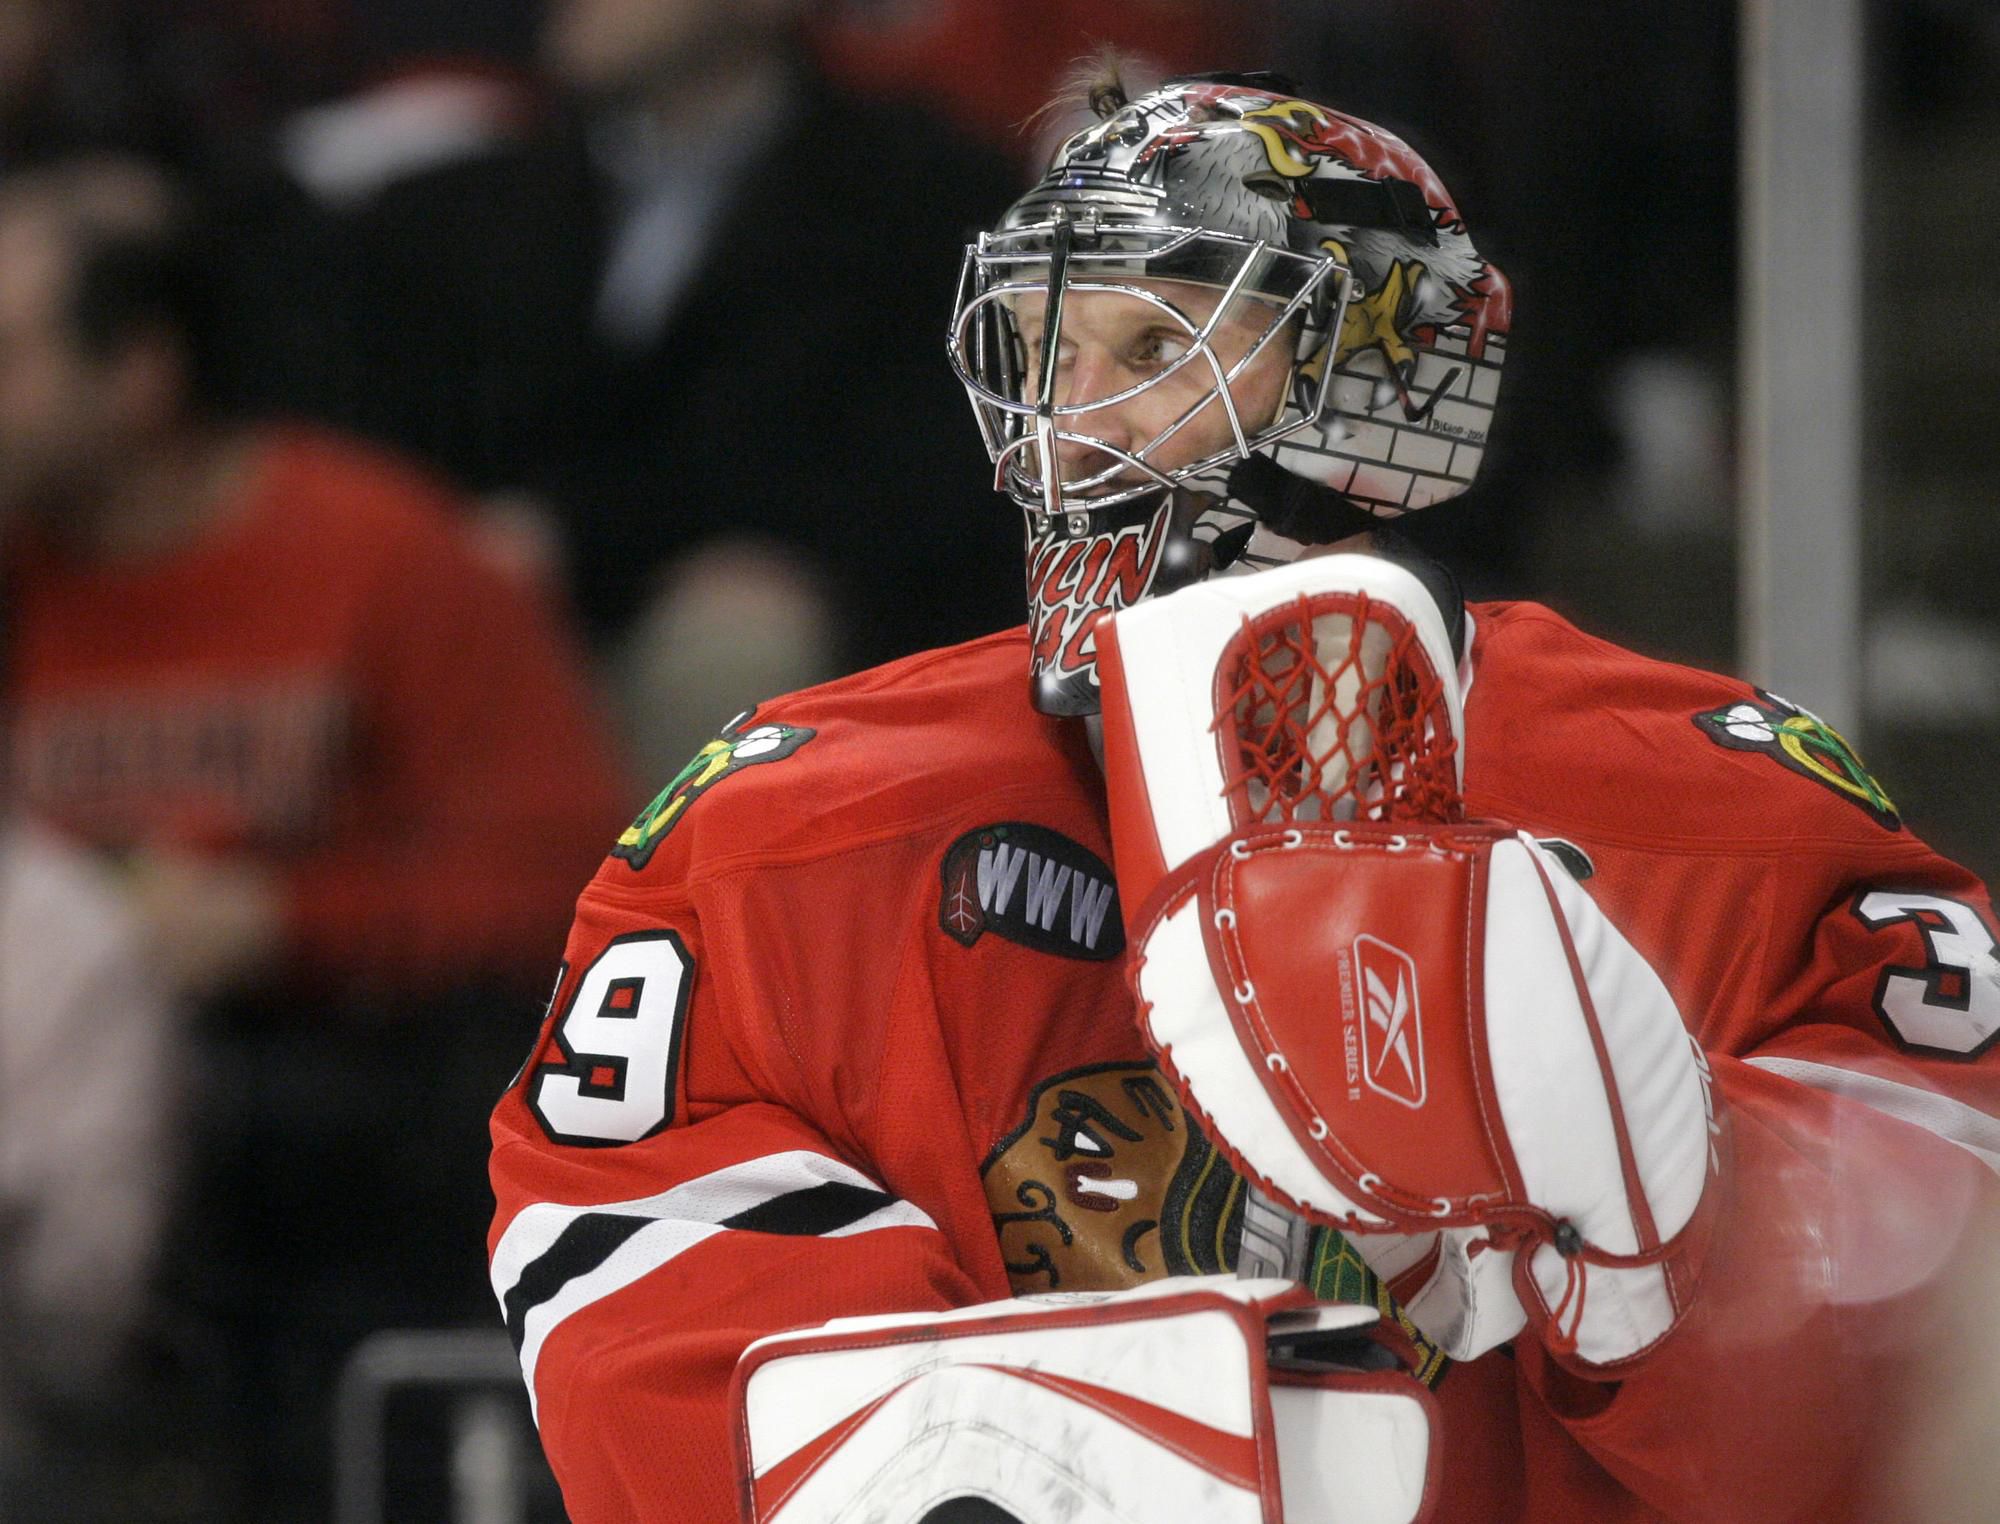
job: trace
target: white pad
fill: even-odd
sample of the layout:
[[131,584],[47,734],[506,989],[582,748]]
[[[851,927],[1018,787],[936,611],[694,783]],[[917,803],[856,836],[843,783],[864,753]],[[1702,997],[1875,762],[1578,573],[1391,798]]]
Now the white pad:
[[[1529,1200],[1573,1221],[1588,1242],[1618,1254],[1640,1249],[1633,1213],[1640,1204],[1651,1214],[1660,1237],[1672,1237],[1692,1220],[1715,1162],[1711,1139],[1715,1128],[1706,1062],[1661,979],[1556,860],[1524,833],[1493,850],[1486,906],[1485,991],[1489,1055],[1500,1112]],[[1579,1359],[1601,1365],[1629,1358],[1660,1340],[1679,1317],[1665,1264],[1631,1268],[1591,1267],[1585,1311],[1575,1330]],[[1530,1266],[1544,1302],[1553,1309],[1563,1298],[1570,1269],[1551,1244],[1537,1249]],[[1606,1084],[1561,940],[1567,930],[1611,1069]],[[1620,1173],[1616,1125],[1623,1122],[1640,1188],[1632,1198]]]
[[1402,1372],[1336,1372],[1275,1396],[1265,1346],[1267,1327],[1295,1338],[1303,1329],[1364,1329],[1375,1321],[1373,1309],[1314,1305],[1294,1283],[1209,1277],[1158,1281],[1125,1293],[1030,1298],[937,1314],[857,1319],[760,1340],[745,1353],[738,1372],[741,1428],[757,1524],[917,1524],[953,1498],[979,1498],[1029,1523],[1156,1524],[1184,1519],[1243,1524],[1407,1524],[1421,1516],[1435,1472],[1428,1393]]

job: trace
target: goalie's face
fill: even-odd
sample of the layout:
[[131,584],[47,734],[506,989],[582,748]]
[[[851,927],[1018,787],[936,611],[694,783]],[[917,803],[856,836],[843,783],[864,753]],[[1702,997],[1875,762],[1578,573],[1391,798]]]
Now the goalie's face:
[[1099,614],[1206,575],[1213,538],[1242,515],[1198,527],[1209,499],[1180,485],[1206,466],[1242,457],[1245,444],[1279,416],[1293,367],[1299,321],[1263,299],[1193,282],[1123,277],[1070,282],[1055,303],[1046,288],[1022,290],[1009,299],[1021,398],[1037,407],[1039,416],[1002,455],[1002,473],[1037,495],[1043,511],[1029,511],[1028,579],[1032,701],[1048,714],[1089,714],[1097,708],[1091,628]]
[[[1047,397],[1062,413],[1056,442],[1057,470],[1064,498],[1072,503],[1116,492],[1228,452],[1272,422],[1281,406],[1294,357],[1297,324],[1286,322],[1279,307],[1242,294],[1224,304],[1224,291],[1190,282],[1121,278],[1096,289],[1072,284],[1063,296],[1060,332],[1049,343],[1047,292],[1030,290],[1014,300],[1011,310],[1021,346],[1024,401]],[[1029,471],[1039,478],[1044,470],[1039,443],[1029,445]],[[1053,386],[1044,392],[1044,371],[1053,366]]]

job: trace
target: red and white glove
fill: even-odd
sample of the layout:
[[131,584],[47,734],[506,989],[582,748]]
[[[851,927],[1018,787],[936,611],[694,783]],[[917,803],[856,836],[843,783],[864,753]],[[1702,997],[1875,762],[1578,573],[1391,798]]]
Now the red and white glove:
[[[1106,761],[1121,900],[1134,907],[1135,979],[1147,1041],[1231,1161],[1284,1205],[1347,1232],[1381,1270],[1422,1256],[1407,1235],[1435,1235],[1437,1258],[1407,1307],[1419,1327],[1461,1359],[1495,1347],[1533,1318],[1553,1353],[1586,1373],[1614,1372],[1658,1345],[1688,1309],[1705,1231],[1714,1124],[1706,1064],[1661,980],[1566,872],[1527,835],[1500,824],[1412,819],[1409,780],[1461,759],[1462,730],[1450,647],[1431,597],[1409,571],[1369,555],[1337,555],[1190,588],[1121,612],[1097,625]],[[1308,681],[1297,674],[1315,661],[1295,633],[1310,625],[1339,648]],[[1342,650],[1358,662],[1356,714],[1339,716]],[[1291,705],[1296,723],[1244,728],[1257,704],[1266,721]],[[1330,767],[1322,739],[1345,726],[1349,743]],[[1370,641],[1352,631],[1372,624],[1394,635]],[[1244,682],[1261,661],[1277,675]]]
[[1428,1515],[1438,1483],[1433,1399],[1409,1371],[1410,1346],[1368,1308],[1314,1305],[1301,1287],[1285,1281],[1183,1276],[1116,1293],[1051,1294],[939,1313],[847,1319],[758,1341],[741,1357],[735,1381],[745,1524],[916,1524],[964,1516],[952,1504],[976,1499],[980,1519],[1110,1524],[1201,1519],[1206,1524],[1412,1524]]

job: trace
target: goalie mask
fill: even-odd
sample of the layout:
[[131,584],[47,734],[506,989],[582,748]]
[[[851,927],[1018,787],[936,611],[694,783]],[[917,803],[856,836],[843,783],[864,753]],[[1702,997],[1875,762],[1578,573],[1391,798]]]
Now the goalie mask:
[[1478,468],[1494,403],[1512,302],[1504,277],[1475,251],[1453,203],[1432,170],[1393,134],[1304,99],[1274,75],[1214,75],[1176,79],[1129,103],[1118,97],[1056,151],[1044,180],[967,250],[948,348],[996,467],[996,484],[1026,512],[1032,698],[1048,714],[1092,714],[1098,701],[1091,627],[1099,614],[1221,571],[1266,568],[1464,490]]

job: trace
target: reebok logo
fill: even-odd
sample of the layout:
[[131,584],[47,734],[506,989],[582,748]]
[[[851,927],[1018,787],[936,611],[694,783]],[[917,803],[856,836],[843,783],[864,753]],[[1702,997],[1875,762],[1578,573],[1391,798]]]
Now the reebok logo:
[[1087,960],[1108,960],[1124,950],[1124,934],[1112,871],[1089,849],[1043,826],[1011,821],[985,827],[961,837],[948,849],[943,863],[939,923],[944,932],[969,948],[987,931],[1040,951]]
[[1409,955],[1381,940],[1364,934],[1356,938],[1353,947],[1354,963],[1360,978],[1363,1009],[1361,1075],[1367,1087],[1414,1110],[1423,1107],[1427,1095],[1417,969]]

